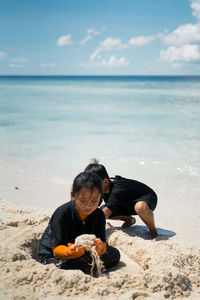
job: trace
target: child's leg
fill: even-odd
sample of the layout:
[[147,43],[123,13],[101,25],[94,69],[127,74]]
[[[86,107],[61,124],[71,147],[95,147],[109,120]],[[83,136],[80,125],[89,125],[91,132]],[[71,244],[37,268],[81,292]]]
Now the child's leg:
[[143,201],[138,201],[135,205],[134,209],[138,216],[142,219],[144,223],[148,226],[150,234],[152,239],[156,237],[157,237],[157,231],[155,225],[154,216],[153,212],[149,207],[147,203]]
[[83,256],[75,259],[65,260],[58,259],[54,257],[46,258],[37,260],[43,264],[55,264],[58,268],[62,269],[71,270],[69,269],[76,270],[80,270],[87,274],[90,274],[91,270],[92,260],[88,251]]
[[108,268],[113,267],[117,265],[120,259],[120,253],[118,249],[114,247],[107,245],[106,253],[104,254],[100,257],[103,263],[105,268]]
[[78,258],[74,259],[67,260],[67,261],[62,263],[59,267],[60,269],[64,269],[69,270],[69,269],[76,270],[80,270],[85,273],[90,275],[91,271],[92,260],[90,255],[89,252],[86,252],[84,255]]
[[[91,274],[92,259],[88,251],[84,255],[76,259],[72,259],[65,262],[61,264],[62,265],[58,268],[65,269],[78,269],[82,271],[87,274]],[[117,265],[120,259],[120,253],[117,248],[107,245],[106,253],[101,256],[100,258],[103,263],[103,265],[106,269]]]
[[[66,260],[66,261],[54,258],[54,257],[41,260],[38,260],[43,264],[49,264],[54,263],[58,268],[62,269],[71,270],[69,269],[76,270],[80,270],[83,272],[87,274],[91,274],[92,259],[88,251],[84,255],[78,258],[74,259]],[[113,266],[117,265],[120,259],[120,252],[115,248],[111,246],[107,245],[106,253],[104,254],[100,257],[103,263],[105,268],[113,267]]]
[[125,222],[122,224],[122,228],[127,228],[131,226],[136,223],[136,219],[130,215],[117,215],[113,216],[113,215],[110,209],[109,209],[104,205],[103,204],[100,208],[102,209],[106,217],[106,219],[116,220],[120,220]]
[[121,215],[119,216],[115,216],[108,219],[115,220],[120,220],[125,222],[122,224],[122,228],[128,228],[136,223],[136,221],[135,217],[129,216]]

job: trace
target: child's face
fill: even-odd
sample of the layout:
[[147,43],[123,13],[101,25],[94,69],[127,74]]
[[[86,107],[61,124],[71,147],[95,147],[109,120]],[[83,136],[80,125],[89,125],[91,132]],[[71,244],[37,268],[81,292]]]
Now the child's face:
[[72,194],[72,200],[75,201],[77,209],[81,212],[86,215],[90,215],[98,206],[101,196],[101,195],[98,189],[96,187],[92,192],[90,189],[86,188],[82,188],[80,192],[74,195],[74,197]]

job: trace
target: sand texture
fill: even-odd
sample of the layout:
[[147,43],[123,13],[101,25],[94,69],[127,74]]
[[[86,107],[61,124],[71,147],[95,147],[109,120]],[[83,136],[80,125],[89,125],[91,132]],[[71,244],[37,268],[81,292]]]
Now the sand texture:
[[200,250],[196,247],[169,239],[161,239],[156,241],[152,241],[145,237],[137,234],[137,226],[124,230],[107,223],[107,239],[110,245],[117,247],[121,253],[121,260],[118,267],[114,270],[97,278],[85,274],[78,270],[61,270],[52,264],[48,265],[43,265],[36,261],[35,258],[38,241],[48,222],[50,214],[40,210],[25,209],[14,205],[10,209],[10,204],[0,200],[0,208],[1,212],[0,219],[0,262],[1,267],[0,278],[0,299],[13,300],[28,299],[33,300],[96,299],[125,299],[135,299],[139,300],[148,299],[191,299],[195,300],[200,299]]

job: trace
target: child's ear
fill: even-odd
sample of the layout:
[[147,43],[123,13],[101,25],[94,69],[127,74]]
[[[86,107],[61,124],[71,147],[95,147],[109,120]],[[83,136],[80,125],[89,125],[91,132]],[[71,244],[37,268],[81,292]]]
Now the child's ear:
[[108,187],[109,185],[109,180],[106,178],[105,177],[104,182],[105,186]]
[[103,181],[103,186],[108,187],[109,185],[109,180],[106,178],[104,178]]
[[104,178],[102,182],[102,185],[103,193],[105,193],[105,190],[106,192],[109,187],[109,180],[106,178]]

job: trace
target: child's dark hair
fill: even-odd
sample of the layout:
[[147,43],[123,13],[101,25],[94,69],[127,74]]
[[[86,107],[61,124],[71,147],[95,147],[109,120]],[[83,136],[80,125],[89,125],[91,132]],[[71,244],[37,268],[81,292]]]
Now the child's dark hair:
[[100,194],[102,195],[102,183],[101,179],[97,174],[88,172],[82,172],[76,176],[73,182],[72,189],[72,195],[74,195],[77,193],[79,193],[82,188],[86,188],[92,191],[91,192],[96,188],[98,189]]
[[98,174],[98,176],[102,179],[109,179],[109,177],[106,169],[103,165],[99,164],[98,160],[96,159],[91,159],[92,163],[91,163],[86,167],[84,171],[91,172]]

